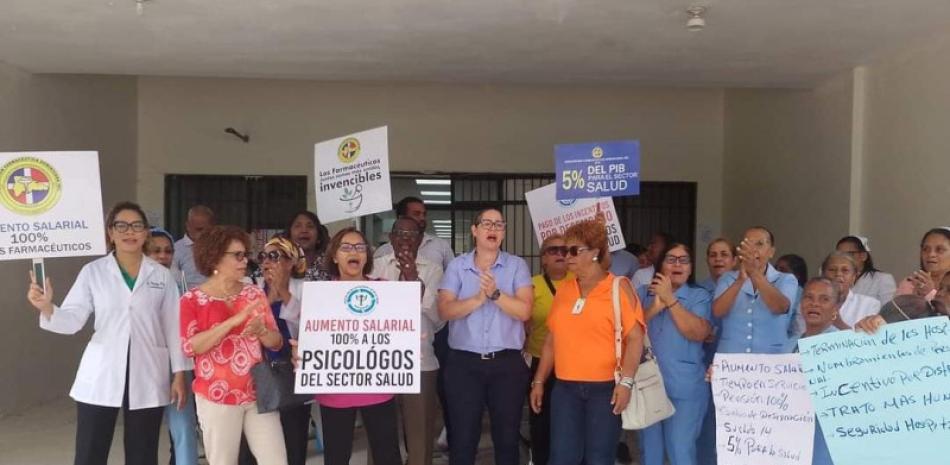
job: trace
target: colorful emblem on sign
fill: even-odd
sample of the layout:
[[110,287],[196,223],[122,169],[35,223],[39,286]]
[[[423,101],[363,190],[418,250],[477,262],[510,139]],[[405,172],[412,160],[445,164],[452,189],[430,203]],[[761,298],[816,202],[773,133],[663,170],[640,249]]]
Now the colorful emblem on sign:
[[12,160],[0,169],[0,178],[4,183],[3,189],[0,193],[0,203],[9,210],[19,214],[36,215],[44,213],[51,209],[59,201],[62,191],[61,181],[57,172],[47,162],[33,157],[25,157]]
[[344,300],[349,311],[357,315],[366,315],[372,312],[378,303],[378,296],[374,290],[365,286],[360,286],[350,290],[346,295]]
[[338,159],[344,163],[350,163],[356,160],[360,153],[361,148],[358,139],[350,137],[342,141],[338,149]]

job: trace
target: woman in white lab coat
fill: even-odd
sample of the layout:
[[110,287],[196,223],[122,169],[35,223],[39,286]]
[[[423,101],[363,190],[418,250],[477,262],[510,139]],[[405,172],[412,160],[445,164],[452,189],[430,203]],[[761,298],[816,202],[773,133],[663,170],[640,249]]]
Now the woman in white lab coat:
[[84,266],[60,307],[53,304],[54,291],[50,279],[46,279],[46,293],[32,278],[27,300],[40,312],[39,322],[42,329],[62,334],[74,334],[82,329],[93,313],[95,331],[84,352],[70,395],[77,403],[77,429],[74,464],[79,465],[107,463],[118,412],[123,411],[125,458],[127,464],[155,465],[162,417],[166,404],[183,401],[186,361],[181,348],[179,332],[178,292],[175,280],[167,269],[144,255],[143,248],[148,236],[147,220],[141,208],[132,202],[120,202],[110,211],[106,220],[109,254]]

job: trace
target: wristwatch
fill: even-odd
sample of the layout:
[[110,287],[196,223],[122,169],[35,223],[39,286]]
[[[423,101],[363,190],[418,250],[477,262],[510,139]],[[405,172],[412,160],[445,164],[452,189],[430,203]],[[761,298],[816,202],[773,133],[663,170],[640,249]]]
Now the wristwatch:
[[495,301],[499,299],[501,294],[501,291],[498,289],[496,289],[492,294],[488,296],[489,299],[493,301]]

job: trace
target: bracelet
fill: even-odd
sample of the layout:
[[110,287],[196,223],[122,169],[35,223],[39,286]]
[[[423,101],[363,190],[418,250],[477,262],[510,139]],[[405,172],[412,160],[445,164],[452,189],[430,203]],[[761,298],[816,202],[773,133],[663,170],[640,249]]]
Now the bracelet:
[[536,385],[543,385],[544,383],[544,381],[534,380],[532,382],[531,380],[530,386],[533,387]]
[[633,389],[634,383],[634,378],[630,377],[622,377],[618,384],[622,386],[626,387],[630,389]]

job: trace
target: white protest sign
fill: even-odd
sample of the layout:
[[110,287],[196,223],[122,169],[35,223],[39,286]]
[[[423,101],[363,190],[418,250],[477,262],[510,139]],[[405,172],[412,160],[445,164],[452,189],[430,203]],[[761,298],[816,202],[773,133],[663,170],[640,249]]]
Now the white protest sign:
[[0,260],[105,255],[105,237],[97,151],[75,151],[71,152],[12,152],[0,153],[0,179],[4,183],[0,192]]
[[626,246],[625,241],[617,217],[612,197],[608,197],[556,200],[556,187],[553,183],[525,193],[525,198],[527,202],[533,225],[539,245],[547,236],[557,233],[562,233],[570,226],[581,221],[592,219],[596,216],[598,202],[607,221],[608,245],[611,252],[622,249]]
[[814,438],[815,416],[798,354],[725,354],[717,353],[713,363],[712,387],[716,414],[716,436],[718,465],[811,465]]
[[315,188],[318,214],[323,224],[391,210],[392,206],[388,152],[388,127],[382,127],[345,136],[315,144],[314,164],[315,168]]
[[420,361],[421,338],[420,327],[421,287],[419,282],[373,281],[324,281],[304,283],[299,338],[300,369],[296,371],[295,392],[303,394],[386,393],[420,393]]

